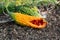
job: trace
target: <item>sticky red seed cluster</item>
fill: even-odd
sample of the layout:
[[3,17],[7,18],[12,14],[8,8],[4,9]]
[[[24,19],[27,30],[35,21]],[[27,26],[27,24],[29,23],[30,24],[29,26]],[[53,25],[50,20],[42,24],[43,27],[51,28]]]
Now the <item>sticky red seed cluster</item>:
[[39,20],[32,20],[31,23],[32,23],[39,26],[39,25],[43,25],[44,24],[43,19]]

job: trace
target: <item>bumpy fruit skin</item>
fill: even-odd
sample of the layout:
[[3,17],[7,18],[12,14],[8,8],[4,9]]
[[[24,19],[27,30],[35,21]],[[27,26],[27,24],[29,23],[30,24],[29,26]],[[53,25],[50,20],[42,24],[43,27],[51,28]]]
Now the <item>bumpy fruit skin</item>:
[[[32,27],[32,28],[45,28],[47,24],[46,20],[42,18],[28,15],[22,14],[21,13],[14,13],[12,14],[12,17],[17,23],[22,24],[28,26],[28,27]],[[42,23],[39,23],[42,22]],[[38,21],[38,20],[40,20]],[[35,21],[34,20],[35,20]],[[42,20],[42,21],[41,20]],[[37,22],[38,21],[38,22]],[[40,21],[40,22],[39,21]]]

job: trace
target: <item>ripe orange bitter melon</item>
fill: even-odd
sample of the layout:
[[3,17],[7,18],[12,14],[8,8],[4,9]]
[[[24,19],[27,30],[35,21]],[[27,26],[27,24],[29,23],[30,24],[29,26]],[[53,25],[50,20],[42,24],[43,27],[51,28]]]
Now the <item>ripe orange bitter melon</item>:
[[45,28],[47,24],[47,21],[45,19],[38,17],[27,15],[19,13],[14,13],[11,15],[14,20],[18,23],[21,24],[34,28]]

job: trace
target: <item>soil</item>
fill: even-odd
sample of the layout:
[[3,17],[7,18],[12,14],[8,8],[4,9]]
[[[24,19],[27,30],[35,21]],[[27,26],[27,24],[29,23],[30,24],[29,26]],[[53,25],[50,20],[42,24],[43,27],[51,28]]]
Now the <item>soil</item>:
[[[58,5],[54,6],[52,6],[47,8],[47,13],[48,11],[47,16],[46,20],[48,21],[48,24],[46,28],[42,29],[38,29],[30,28],[25,26],[21,26],[17,24],[13,21],[2,23],[0,23],[0,40],[60,40],[60,6]],[[4,15],[4,13],[1,17],[0,15],[1,22],[3,17],[3,20],[6,20],[6,19],[11,20],[9,19],[8,19],[9,17],[6,18]],[[5,18],[5,19],[4,19],[4,18]]]

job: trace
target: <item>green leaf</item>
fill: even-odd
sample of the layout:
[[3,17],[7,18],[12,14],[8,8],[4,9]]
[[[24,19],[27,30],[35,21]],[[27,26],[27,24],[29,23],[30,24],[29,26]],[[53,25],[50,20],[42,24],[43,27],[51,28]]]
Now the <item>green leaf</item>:
[[3,0],[0,0],[0,14],[4,13],[3,12],[3,9],[4,5],[3,4]]

